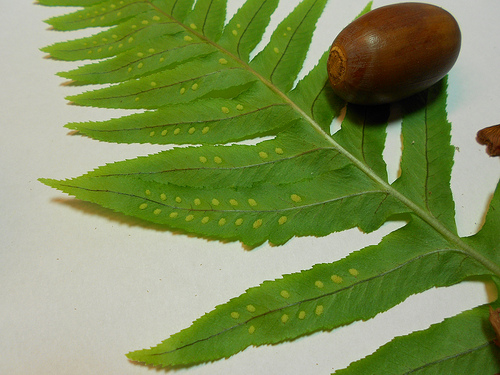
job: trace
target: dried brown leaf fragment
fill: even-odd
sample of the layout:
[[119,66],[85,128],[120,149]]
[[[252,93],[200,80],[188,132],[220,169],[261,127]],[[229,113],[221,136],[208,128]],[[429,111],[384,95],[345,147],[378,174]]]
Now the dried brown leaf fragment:
[[500,308],[494,309],[494,308],[490,306],[489,320],[497,336],[497,338],[495,341],[496,344],[500,346],[499,344],[500,342]]
[[480,130],[477,134],[477,138],[478,143],[482,144],[487,146],[487,153],[491,156],[500,156],[500,125],[494,125]]

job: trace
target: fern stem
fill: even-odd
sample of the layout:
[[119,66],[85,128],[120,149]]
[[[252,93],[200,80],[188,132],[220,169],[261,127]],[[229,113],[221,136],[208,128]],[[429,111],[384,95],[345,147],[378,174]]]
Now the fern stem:
[[476,250],[467,244],[457,235],[452,232],[447,228],[429,212],[416,204],[411,200],[394,188],[387,182],[378,176],[372,169],[349,152],[333,139],[331,135],[324,131],[320,125],[273,83],[253,69],[248,63],[200,33],[190,28],[170,15],[164,12],[159,8],[148,0],[143,1],[148,4],[157,11],[169,18],[187,31],[195,35],[241,65],[244,68],[264,84],[292,108],[307,122],[329,143],[340,153],[346,157],[358,168],[382,188],[385,192],[398,200],[445,238],[449,242],[454,245],[462,252],[474,259],[500,278],[500,267],[494,262],[481,254]]
[[288,101],[310,124],[321,135],[335,148],[375,182],[381,186],[383,190],[401,202],[444,237],[448,241],[456,246],[463,252],[481,264],[496,275],[500,277],[500,267],[493,261],[484,256],[466,243],[457,235],[452,232],[430,213],[418,205],[394,188],[388,183],[377,175],[371,168],[358,159],[334,140],[330,135],[323,130],[319,124],[298,107],[288,98]]

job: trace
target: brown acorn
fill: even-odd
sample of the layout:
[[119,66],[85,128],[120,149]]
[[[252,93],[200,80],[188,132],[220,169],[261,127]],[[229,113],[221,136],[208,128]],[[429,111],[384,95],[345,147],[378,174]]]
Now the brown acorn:
[[327,66],[330,83],[335,93],[347,101],[359,104],[381,104],[396,101],[412,95],[429,87],[444,77],[453,66],[459,54],[461,42],[461,34],[458,24],[452,15],[440,7],[422,3],[400,3],[379,8],[369,12],[355,20],[340,32],[331,47]]

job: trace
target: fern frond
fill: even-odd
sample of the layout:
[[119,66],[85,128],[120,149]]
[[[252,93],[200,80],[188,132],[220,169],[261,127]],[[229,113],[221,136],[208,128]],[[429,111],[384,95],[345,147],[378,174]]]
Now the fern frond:
[[[101,84],[105,87],[68,97],[73,104],[96,107],[145,110],[139,113],[105,121],[67,124],[68,128],[106,142],[193,145],[107,165],[76,178],[65,180],[41,179],[44,183],[83,200],[175,230],[225,241],[239,241],[252,248],[266,242],[282,245],[295,236],[320,236],[355,227],[371,233],[397,214],[408,222],[404,227],[386,236],[379,245],[371,246],[331,264],[325,264],[263,284],[224,304],[155,348],[128,354],[131,359],[160,366],[175,367],[226,358],[249,346],[281,342],[369,318],[396,305],[409,296],[436,286],[454,285],[471,276],[500,277],[498,229],[500,222],[498,188],[483,228],[477,235],[461,239],[456,232],[454,204],[450,187],[453,150],[446,110],[447,79],[403,102],[401,175],[391,185],[383,155],[390,107],[367,108],[348,104],[340,130],[332,135],[331,124],[346,104],[330,90],[325,67],[328,51],[324,53],[315,67],[298,81],[316,24],[328,0],[303,0],[275,29],[268,43],[250,60],[254,48],[260,43],[279,0],[247,0],[225,26],[226,0],[41,0],[43,5],[84,6],[81,10],[48,20],[56,30],[74,30],[90,27],[106,28],[95,35],[43,48],[53,58],[71,61],[92,60],[84,66],[60,74],[76,85]],[[468,312],[441,325],[448,328],[468,317]],[[255,139],[262,135],[270,137],[250,145],[228,143]],[[429,356],[422,356],[428,365],[434,360]]]

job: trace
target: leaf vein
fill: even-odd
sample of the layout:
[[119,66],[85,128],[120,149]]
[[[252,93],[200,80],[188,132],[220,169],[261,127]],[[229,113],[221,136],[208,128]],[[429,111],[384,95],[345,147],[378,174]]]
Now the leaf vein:
[[298,25],[293,32],[292,35],[288,41],[284,50],[282,54],[281,54],[270,75],[270,79],[272,83],[273,77],[282,61],[295,36],[303,23],[318,1],[316,0],[311,6],[308,10],[305,15],[301,20]]
[[107,193],[130,197],[153,203],[176,210],[192,212],[206,212],[229,213],[260,213],[264,214],[269,213],[278,213],[298,210],[302,210],[340,201],[345,199],[352,198],[369,194],[386,194],[386,192],[382,190],[361,191],[356,193],[349,194],[339,197],[328,199],[307,204],[298,205],[290,207],[271,209],[262,209],[258,210],[253,208],[249,210],[230,208],[232,209],[195,209],[170,205],[163,202],[160,202],[153,199],[129,193],[105,189],[94,189],[68,184],[60,184],[60,186],[70,188],[83,190],[96,193]]
[[[131,128],[113,129],[95,129],[83,127],[78,128],[84,130],[89,130],[97,132],[116,132],[149,129],[163,128],[167,126],[175,126],[191,124],[206,124],[228,120],[231,120],[248,116],[270,108],[281,106],[288,107],[288,105],[281,103],[275,103],[270,105],[259,108],[255,110],[244,113],[226,117],[222,118],[223,117],[209,120],[187,121],[183,121],[168,123],[164,123],[157,125],[151,125],[140,127]],[[224,169],[222,168],[191,168],[186,170],[208,169]],[[177,169],[180,170],[185,170],[187,169]],[[333,149],[331,148],[324,148],[327,149]]]
[[456,353],[452,355],[448,356],[442,358],[425,364],[421,366],[404,373],[403,375],[406,375],[414,373],[429,367],[449,360],[454,359],[465,356],[476,351],[478,351],[486,347],[487,347],[493,343],[494,339],[492,339],[487,342],[459,353]]
[[95,101],[115,99],[124,98],[135,96],[149,92],[171,87],[184,83],[200,79],[209,77],[215,75],[220,74],[227,70],[245,70],[241,67],[231,67],[223,70],[217,70],[198,76],[189,78],[182,81],[178,81],[170,84],[156,87],[147,89],[148,90],[137,91],[133,93],[124,95],[111,96],[105,97],[94,97],[88,98],[85,100],[90,100]]

